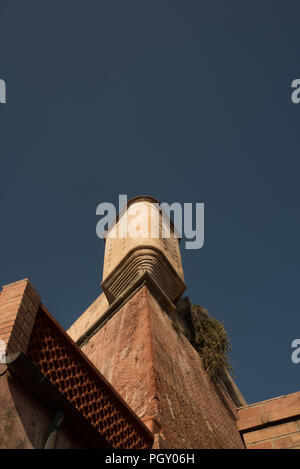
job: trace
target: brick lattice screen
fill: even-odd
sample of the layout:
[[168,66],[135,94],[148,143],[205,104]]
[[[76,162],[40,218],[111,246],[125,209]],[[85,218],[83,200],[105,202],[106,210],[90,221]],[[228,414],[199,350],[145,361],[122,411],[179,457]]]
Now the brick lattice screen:
[[40,306],[35,321],[26,354],[30,359],[71,404],[80,412],[115,449],[149,449],[152,445],[152,439],[150,435],[120,398],[115,394],[110,386],[91,364],[65,335],[46,311]]

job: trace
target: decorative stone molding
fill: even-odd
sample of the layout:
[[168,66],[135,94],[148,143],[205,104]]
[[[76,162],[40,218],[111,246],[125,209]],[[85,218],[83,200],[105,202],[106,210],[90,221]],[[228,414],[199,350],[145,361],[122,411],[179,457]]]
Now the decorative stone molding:
[[186,287],[185,283],[175,270],[162,252],[157,247],[139,246],[128,253],[125,257],[107,277],[102,283],[102,287],[109,302],[112,303],[131,285],[138,283],[141,276],[146,273],[165,295],[173,307],[175,302],[180,298]]

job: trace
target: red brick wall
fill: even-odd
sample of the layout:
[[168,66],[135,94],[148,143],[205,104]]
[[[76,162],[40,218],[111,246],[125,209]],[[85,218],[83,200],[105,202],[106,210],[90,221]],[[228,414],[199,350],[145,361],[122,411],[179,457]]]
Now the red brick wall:
[[[40,396],[43,400],[43,405],[32,395],[33,389],[25,378],[28,371],[24,361],[36,367],[65,398],[99,433],[99,439],[96,443],[105,447],[109,444],[116,448],[148,448],[152,446],[153,436],[137,418],[111,387],[86,358],[41,303],[40,297],[27,279],[4,286],[0,296],[0,328],[1,350],[3,340],[7,347],[8,356],[5,361],[6,365],[0,363],[0,432],[4,433],[0,445],[7,448],[24,447],[40,447],[40,438],[45,441],[43,434],[47,430],[49,413],[47,409],[47,396],[41,392]],[[61,442],[63,448],[71,445],[66,436],[66,442]],[[18,378],[29,387],[18,385]],[[36,434],[30,423],[40,429]],[[67,430],[59,433],[59,442]],[[9,370],[13,373],[8,382]],[[18,432],[21,436],[19,440],[15,439]],[[79,439],[77,447],[83,447]],[[62,405],[59,398],[57,405]],[[100,436],[106,440],[106,445]]]
[[247,406],[238,409],[238,426],[243,436],[246,445],[248,449],[286,449],[291,448],[300,449],[300,392],[296,392],[291,394],[268,400]]
[[[5,364],[0,364],[0,449],[20,449],[43,448],[46,442],[47,433],[54,416],[30,391],[13,376],[9,372]],[[11,354],[21,351],[26,353],[29,340],[40,302],[40,297],[27,278],[4,286],[0,294],[0,339],[7,345],[7,353]],[[64,424],[58,432],[57,448],[83,448],[79,436],[74,437],[69,429]]]
[[13,353],[19,351],[25,352],[27,348],[28,343],[36,315],[40,302],[40,297],[27,278],[4,286],[0,296],[0,339],[6,343],[8,353]]
[[233,403],[223,390],[218,390],[212,383],[203,369],[200,357],[184,335],[177,331],[168,315],[166,315],[144,285],[82,348],[84,352],[106,377],[142,420],[153,417],[161,427],[160,446],[168,448],[244,448],[236,423],[236,410]]

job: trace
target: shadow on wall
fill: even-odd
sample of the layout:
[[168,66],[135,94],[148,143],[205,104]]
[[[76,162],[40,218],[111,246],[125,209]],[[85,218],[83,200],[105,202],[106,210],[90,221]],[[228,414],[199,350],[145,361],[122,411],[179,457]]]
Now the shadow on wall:
[[[53,418],[58,409],[52,410],[47,409],[32,393],[15,377],[11,376],[5,365],[0,365],[0,449],[43,449],[46,443],[50,427],[53,421]],[[56,448],[61,449],[74,449],[83,447],[74,435],[73,436],[65,424],[58,432]]]

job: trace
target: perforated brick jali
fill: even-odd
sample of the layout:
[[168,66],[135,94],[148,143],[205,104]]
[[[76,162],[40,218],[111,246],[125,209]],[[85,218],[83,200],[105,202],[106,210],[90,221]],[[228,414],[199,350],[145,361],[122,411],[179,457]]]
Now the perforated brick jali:
[[115,449],[147,449],[152,447],[152,439],[150,435],[130,411],[126,405],[112,389],[103,377],[93,367],[76,348],[72,342],[58,329],[56,324],[41,307],[38,312],[29,342],[27,354],[32,361],[50,381],[64,396],[97,430]]

